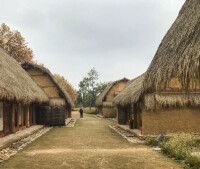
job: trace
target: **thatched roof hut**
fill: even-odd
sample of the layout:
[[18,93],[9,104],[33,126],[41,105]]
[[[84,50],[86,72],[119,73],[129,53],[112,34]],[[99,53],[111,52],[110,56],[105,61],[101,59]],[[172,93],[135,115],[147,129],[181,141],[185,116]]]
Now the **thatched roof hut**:
[[187,90],[192,87],[194,89],[199,86],[200,76],[200,0],[187,0],[186,1],[181,10],[176,20],[169,30],[164,38],[161,43],[147,71],[145,81],[144,87],[154,91],[160,89],[161,83],[166,87],[172,77],[176,77],[179,78],[181,84],[184,90]]
[[143,92],[144,87],[143,89],[143,83],[145,75],[145,73],[140,76],[128,82],[126,87],[121,91],[121,93],[114,98],[114,103],[117,105],[123,106],[123,107],[130,104],[137,102],[141,97],[144,91]]
[[193,132],[198,134],[200,130],[200,116],[199,112],[200,100],[200,0],[186,0],[176,20],[167,33],[161,43],[146,73],[136,79],[130,84],[115,98],[114,102],[119,105],[118,108],[118,122],[121,124],[129,124],[131,128],[142,129],[142,133],[145,135],[163,133],[163,134],[184,132],[189,133]]
[[53,75],[48,69],[43,66],[35,64],[31,62],[24,62],[26,63],[22,64],[22,67],[25,69],[29,69],[31,67],[35,68],[39,70],[48,75],[55,85],[59,90],[61,94],[64,98],[67,103],[72,107],[74,106],[74,104],[71,98],[64,88],[61,86]]
[[[113,86],[121,82],[127,82],[130,80],[126,78],[124,78],[113,82],[109,85],[108,85],[104,91],[100,94],[96,101],[96,106],[102,106],[103,104],[103,102],[105,98],[108,93],[112,88]],[[105,106],[113,106],[108,104],[113,104],[111,103],[104,103]],[[106,104],[108,105],[105,105]]]
[[[200,106],[200,98],[199,94],[200,84],[200,0],[186,0],[176,20],[167,33],[161,43],[147,71],[144,81],[145,81],[143,90],[147,90],[150,92],[155,92],[155,94],[153,95],[146,96],[146,100],[145,104],[148,109],[152,109],[159,108],[167,106],[181,106],[181,107],[189,105],[196,106]],[[180,83],[180,88],[177,92],[167,93],[159,92],[162,90],[166,92],[172,78],[177,79],[177,83]]]
[[25,103],[36,102],[48,102],[49,100],[46,94],[41,89],[31,78],[15,59],[10,56],[0,47],[0,95],[0,99],[12,100],[16,100],[16,101]]

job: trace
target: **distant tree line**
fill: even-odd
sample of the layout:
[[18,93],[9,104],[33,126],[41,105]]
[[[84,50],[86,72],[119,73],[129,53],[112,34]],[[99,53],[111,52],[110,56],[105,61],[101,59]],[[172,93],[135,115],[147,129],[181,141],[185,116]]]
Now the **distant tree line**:
[[95,107],[95,103],[97,98],[110,83],[111,82],[98,82],[99,76],[98,72],[94,69],[96,68],[92,68],[87,74],[87,76],[83,78],[83,80],[79,82],[79,86],[78,95],[76,103],[76,107]]

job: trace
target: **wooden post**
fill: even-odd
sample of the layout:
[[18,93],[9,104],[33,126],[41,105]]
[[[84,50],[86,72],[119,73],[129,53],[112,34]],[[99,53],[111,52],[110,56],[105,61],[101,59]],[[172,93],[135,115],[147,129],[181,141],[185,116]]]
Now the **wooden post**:
[[6,135],[6,103],[4,101],[3,106],[3,124],[4,136]]
[[140,127],[140,106],[138,102],[137,104],[137,129],[141,128]]
[[19,130],[19,104],[17,102],[17,118],[18,116],[17,121],[17,130]]
[[11,133],[14,133],[15,131],[15,114],[14,107],[14,103],[11,104],[10,115],[10,127]]
[[27,104],[26,109],[26,127],[27,127],[31,126],[29,124],[29,104]]
[[66,103],[64,107],[65,115],[66,120],[68,117],[67,104]]

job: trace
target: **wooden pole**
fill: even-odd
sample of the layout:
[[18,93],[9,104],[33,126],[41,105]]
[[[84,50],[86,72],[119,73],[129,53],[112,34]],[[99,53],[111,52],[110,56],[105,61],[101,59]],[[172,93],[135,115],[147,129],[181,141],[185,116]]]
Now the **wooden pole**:
[[26,127],[29,127],[29,104],[27,104],[26,109]]
[[15,131],[15,114],[14,107],[14,103],[11,104],[10,115],[10,127],[11,133],[14,133]]

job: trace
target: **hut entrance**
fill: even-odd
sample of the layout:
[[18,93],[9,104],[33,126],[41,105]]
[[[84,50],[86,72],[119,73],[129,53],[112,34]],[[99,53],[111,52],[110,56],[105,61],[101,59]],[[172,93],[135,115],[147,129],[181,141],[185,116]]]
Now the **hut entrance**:
[[7,135],[11,133],[11,122],[10,124],[11,118],[11,105],[7,103],[5,103],[4,114],[3,112],[4,116],[4,135]]
[[27,106],[25,105],[23,105],[23,126],[26,127],[27,125],[26,120],[27,116],[26,118],[27,110]]
[[65,110],[64,106],[52,106],[54,107],[46,106],[40,106],[39,120],[40,124],[43,124],[53,126],[57,126],[55,125],[60,126],[65,125]]
[[131,111],[130,107],[129,106],[125,108],[125,124],[129,125],[129,123]]
[[135,129],[141,129],[142,127],[142,116],[141,103],[140,102],[133,105],[133,124]]
[[103,107],[101,106],[99,106],[98,109],[99,114],[102,116],[103,116]]
[[19,115],[19,128],[22,128],[23,117],[22,110],[22,104],[17,105],[20,107],[18,107]]
[[[23,111],[23,107],[21,103],[17,104],[14,104],[14,125],[13,123],[14,127],[14,130],[17,131],[23,129],[24,116],[23,113],[24,109]],[[8,109],[6,110],[10,112],[10,110],[7,110],[11,107],[10,106],[9,104],[9,108],[5,108]],[[6,113],[7,115],[7,112]],[[7,125],[7,122],[6,123]]]
[[125,112],[126,112],[125,108],[121,107],[119,107],[118,110],[118,123],[122,125],[126,124],[126,117]]
[[36,117],[35,119],[36,111],[36,105],[35,104],[31,104],[29,107],[29,122],[30,126],[34,125],[36,122]]
[[11,133],[11,109],[10,105],[11,106],[10,104],[5,104],[7,103],[0,102],[0,137],[2,137]]

